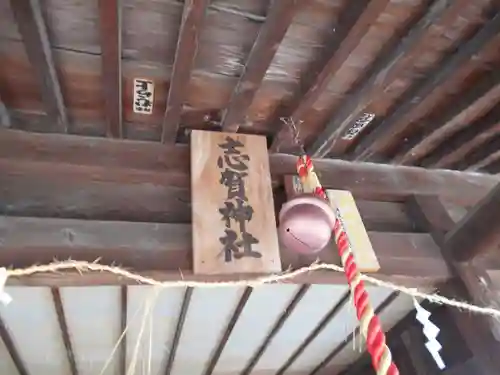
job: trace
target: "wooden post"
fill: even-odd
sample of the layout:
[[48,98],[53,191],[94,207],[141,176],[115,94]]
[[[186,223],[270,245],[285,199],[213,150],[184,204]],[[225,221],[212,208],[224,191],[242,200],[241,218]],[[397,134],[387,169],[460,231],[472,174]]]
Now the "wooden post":
[[230,133],[221,133],[202,131],[193,131],[191,135],[191,164],[193,235],[193,256],[194,272],[200,274],[256,273],[281,272],[281,266],[271,183],[271,178],[265,137]]
[[[495,294],[489,288],[484,268],[472,262],[466,264],[456,261],[451,247],[447,246],[447,239],[450,235],[444,235],[455,227],[455,223],[437,196],[413,196],[408,203],[409,210],[419,224],[430,232],[438,245],[442,247],[442,252],[451,270],[457,276],[454,297],[467,300],[479,305],[491,305],[491,301],[495,298]],[[496,338],[500,332],[500,323],[494,319],[465,312],[452,308],[450,312],[469,347],[473,352],[475,357],[479,358],[486,374],[498,373],[500,366],[500,343]]]

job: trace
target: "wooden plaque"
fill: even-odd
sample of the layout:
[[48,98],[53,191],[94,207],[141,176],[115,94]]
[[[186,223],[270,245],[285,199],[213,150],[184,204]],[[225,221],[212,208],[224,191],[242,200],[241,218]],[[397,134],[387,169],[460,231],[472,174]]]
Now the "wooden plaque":
[[342,190],[327,190],[326,192],[332,207],[336,210],[337,219],[340,218],[348,237],[359,270],[363,272],[375,272],[379,270],[380,266],[370,240],[367,233],[353,197],[350,191]]
[[281,271],[281,265],[275,217],[266,139],[261,136],[193,130],[191,134],[191,166],[194,274],[264,273]]

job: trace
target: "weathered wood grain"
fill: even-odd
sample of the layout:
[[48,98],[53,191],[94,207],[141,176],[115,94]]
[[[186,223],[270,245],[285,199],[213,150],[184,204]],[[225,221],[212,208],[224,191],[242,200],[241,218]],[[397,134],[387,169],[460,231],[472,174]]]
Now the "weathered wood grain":
[[[345,18],[357,18],[356,22],[351,25],[345,25],[345,32],[348,32],[333,55],[315,78],[313,84],[308,89],[292,112],[290,116],[297,124],[304,120],[304,117],[321,94],[327,87],[330,79],[344,63],[358,45],[363,37],[372,25],[383,12],[389,1],[387,0],[373,0],[375,1],[350,3],[349,1],[346,5],[350,16]],[[283,127],[275,137],[270,151],[279,152],[282,145],[289,130]]]
[[[33,165],[33,162],[46,163],[43,171],[32,175],[42,180],[52,179],[55,173],[51,175],[50,171],[60,168],[71,174],[75,180],[72,185],[76,189],[82,178],[92,180],[93,176],[103,181],[118,181],[125,186],[134,183],[136,195],[141,184],[152,189],[156,185],[161,184],[185,188],[189,186],[190,152],[187,146],[168,146],[151,142],[129,141],[118,141],[110,139],[48,134],[35,134],[3,129],[0,133],[0,158],[6,159],[0,177],[29,175],[39,168]],[[323,186],[331,189],[350,190],[356,199],[394,201],[403,201],[412,194],[438,194],[442,199],[464,206],[471,206],[483,197],[500,181],[496,176],[441,170],[426,170],[422,168],[378,165],[369,163],[357,163],[335,160],[313,160]],[[269,160],[272,179],[275,186],[282,185],[285,175],[296,175],[296,157],[291,155],[275,154],[269,156]],[[24,192],[29,191],[33,185],[33,179],[24,179]],[[22,168],[14,164],[22,161],[27,163]]]
[[[399,157],[393,159],[394,163],[399,163],[407,165],[417,165],[419,161],[439,147],[443,149],[447,148],[454,149],[453,143],[453,135],[468,127],[474,120],[482,117],[490,111],[500,99],[500,71],[492,71],[476,84],[471,87],[469,91],[455,101],[442,115],[439,119],[436,119],[427,125],[422,132],[405,146],[406,152]],[[451,145],[447,143],[443,144],[444,141],[451,141]],[[445,165],[438,165],[438,167],[445,167]]]
[[[47,263],[55,259],[62,260],[68,259],[93,261],[100,257],[104,264],[120,264],[161,280],[172,280],[184,278],[188,280],[232,280],[247,277],[255,277],[266,273],[253,273],[206,275],[192,274],[192,230],[190,224],[131,223],[127,222],[36,218],[1,217],[0,222],[0,236],[2,243],[0,250],[0,265],[23,267],[38,263]],[[443,260],[436,256],[436,246],[428,234],[416,233],[410,234],[369,232],[370,239],[378,256],[381,268],[376,276],[385,279],[392,277],[405,285],[426,285],[445,280],[450,276],[447,267]],[[15,284],[20,281],[25,284],[42,282],[46,285],[57,286],[59,282],[65,285],[132,283],[131,281],[105,274],[83,275],[81,280],[73,276],[70,271],[65,282],[56,274],[33,276],[19,280],[9,278],[9,282]],[[308,283],[345,283],[345,275],[326,271],[307,274],[287,282]],[[302,258],[282,263],[283,268],[305,267],[316,259]],[[320,261],[332,261],[331,254],[320,254]]]
[[[277,234],[266,141],[265,137],[227,133],[200,131],[193,131],[191,135],[191,171],[194,272],[198,274],[255,273],[276,272],[281,271],[281,266]],[[233,230],[238,237],[234,241],[246,241],[243,237],[244,229],[234,216],[239,206],[251,210],[242,213],[246,231],[258,241],[245,250],[239,246],[238,252],[256,252],[255,257],[245,253],[239,260],[230,247],[225,251],[221,238],[227,233],[226,241],[231,241],[227,230]],[[243,185],[239,184],[238,176],[232,175],[230,171],[242,173]],[[228,143],[228,154],[219,146]],[[221,209],[226,211],[227,221],[223,218]],[[241,156],[234,156],[233,150]],[[231,242],[227,242],[226,246],[231,246]],[[248,155],[247,159],[242,155]],[[227,182],[221,182],[225,178]]]
[[42,264],[50,262],[56,259],[61,260],[72,259],[92,262],[100,258],[103,263],[110,264],[114,262],[125,267],[132,267],[137,270],[180,269],[189,269],[191,265],[191,226],[184,224],[137,223],[105,221],[35,218],[0,217],[0,237],[1,241],[0,256],[0,264],[7,266],[20,267],[26,267],[38,263]]
[[388,53],[381,53],[377,59],[369,69],[366,80],[364,78],[350,95],[344,98],[338,112],[326,126],[322,133],[317,136],[315,141],[311,147],[307,150],[311,156],[320,157],[325,157],[328,153],[332,152],[336,155],[340,155],[345,152],[352,141],[341,140],[342,135],[346,132],[348,127],[360,116],[368,96],[372,95],[376,91],[380,82],[388,80],[388,76],[393,75],[394,68],[406,55],[414,46],[414,45],[428,30],[429,26],[433,24],[453,3],[453,1],[447,0],[440,0],[434,2],[425,12],[415,24],[410,26],[406,33]]
[[169,87],[166,109],[163,121],[162,143],[175,142],[177,134],[182,107],[185,97],[187,86],[191,75],[191,71],[198,51],[199,36],[201,33],[202,24],[208,2],[207,0],[187,0],[184,4],[183,14],[179,34],[170,84]]
[[271,3],[265,22],[262,26],[245,65],[244,72],[240,78],[232,94],[229,105],[222,118],[221,125],[223,131],[227,131],[236,132],[243,121],[245,117],[245,112],[251,104],[254,97],[276,53],[278,48],[288,29],[292,21],[295,14],[303,2],[302,0],[284,0]]
[[100,30],[102,57],[102,79],[103,97],[106,109],[107,135],[116,138],[123,138],[122,113],[122,70],[121,66],[122,44],[122,32],[121,23],[122,6],[120,0],[99,0],[99,10]]
[[497,14],[486,23],[474,36],[470,38],[453,54],[449,57],[431,73],[427,74],[427,78],[415,84],[405,95],[405,100],[369,134],[361,139],[359,143],[355,148],[353,152],[353,157],[357,160],[371,160],[375,155],[383,150],[389,144],[391,139],[400,134],[408,124],[400,119],[418,105],[438,86],[442,84],[449,79],[458,69],[462,64],[469,60],[471,56],[477,54],[493,38],[497,35],[500,29],[500,14]]
[[437,168],[446,168],[455,167],[458,163],[462,161],[472,152],[486,144],[500,134],[500,104],[494,109],[480,119],[450,138],[430,156],[422,160],[421,165],[430,166]]
[[10,4],[26,49],[31,65],[35,72],[41,92],[46,111],[62,132],[67,132],[68,128],[68,118],[51,49],[41,5],[39,0],[12,0]]

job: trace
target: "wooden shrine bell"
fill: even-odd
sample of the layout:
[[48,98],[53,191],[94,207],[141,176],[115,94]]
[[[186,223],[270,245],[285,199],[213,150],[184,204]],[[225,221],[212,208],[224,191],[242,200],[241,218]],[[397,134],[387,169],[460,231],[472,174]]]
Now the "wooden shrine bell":
[[292,251],[305,254],[312,254],[320,251],[327,246],[330,240],[335,222],[335,214],[329,204],[324,200],[311,194],[303,194],[292,199],[283,205],[279,215],[279,222],[278,233],[280,241],[286,248]]

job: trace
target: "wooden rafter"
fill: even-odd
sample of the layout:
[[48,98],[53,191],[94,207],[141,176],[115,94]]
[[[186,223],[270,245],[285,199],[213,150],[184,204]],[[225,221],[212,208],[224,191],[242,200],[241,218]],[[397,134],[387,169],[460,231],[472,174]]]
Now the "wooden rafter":
[[497,107],[481,118],[463,130],[446,140],[446,143],[434,151],[434,153],[423,159],[419,165],[439,168],[447,168],[454,167],[458,163],[465,159],[470,153],[481,147],[500,134],[500,104]]
[[[453,135],[469,125],[468,119],[480,117],[488,112],[500,98],[500,73],[497,69],[488,73],[485,77],[472,87],[461,97],[454,101],[444,113],[437,119],[428,124],[418,136],[407,142],[406,151],[403,155],[394,159],[393,162],[407,165],[416,164],[427,155],[437,149],[439,145],[446,141],[441,147],[441,149],[454,148],[461,144],[454,143],[453,139]],[[470,127],[469,134],[472,130],[472,128],[476,129],[475,125]],[[487,123],[492,120],[486,120]]]
[[[353,341],[356,336],[360,334],[358,325],[355,330],[348,335],[338,346],[334,348],[332,352],[323,359],[308,375],[315,375],[321,373],[336,356]],[[379,315],[390,306],[399,295],[399,292],[392,292],[375,310],[375,315]]]
[[192,297],[193,291],[193,287],[187,287],[185,291],[175,330],[174,335],[171,346],[168,349],[168,358],[165,367],[164,375],[169,375],[171,374],[174,363],[175,358],[181,337],[182,332],[184,324]]
[[124,285],[120,287],[120,331],[123,336],[120,343],[119,362],[119,374],[126,374],[127,352],[127,333],[128,307],[128,286]]
[[261,28],[253,46],[242,74],[232,94],[229,105],[223,116],[221,123],[223,131],[236,132],[244,119],[245,114],[261,84],[266,72],[272,61],[296,13],[303,1],[301,0],[283,0],[271,2],[269,10],[267,14],[265,23]]
[[237,322],[251,295],[253,288],[249,287],[246,287],[243,292],[224,333],[211,357],[207,367],[204,372],[204,375],[212,375],[213,372],[222,353]]
[[436,87],[441,85],[457,72],[460,66],[466,62],[474,55],[480,51],[491,39],[497,35],[500,30],[500,14],[497,14],[491,19],[472,37],[432,72],[426,75],[427,78],[416,84],[404,93],[404,99],[400,105],[375,128],[367,136],[363,137],[353,152],[352,157],[356,160],[363,160],[368,161],[373,159],[377,155],[394,142],[394,138],[399,136],[406,128],[407,124],[403,119],[421,103]]
[[38,80],[43,102],[48,115],[53,122],[57,124],[58,129],[63,132],[68,132],[68,119],[51,49],[44,18],[41,7],[40,0],[11,0],[10,3],[19,31],[22,36],[28,57]]
[[175,143],[181,115],[183,103],[194,63],[198,50],[199,38],[208,3],[208,0],[185,0],[184,6],[173,67],[171,76],[162,128],[162,143]]
[[[389,1],[387,0],[374,0],[361,4],[358,2],[347,2],[347,8],[346,12],[349,12],[348,20],[352,21],[353,25],[342,25],[340,28],[348,32],[333,55],[315,78],[314,81],[294,108],[290,116],[298,124],[327,87],[330,80],[336,72],[345,62],[362,39],[384,10]],[[285,141],[289,130],[283,127],[274,138],[270,151],[278,152]],[[366,3],[366,8],[362,7]]]
[[267,348],[270,344],[273,339],[280,330],[294,310],[298,305],[309,289],[311,285],[302,285],[292,299],[288,306],[284,310],[277,320],[272,328],[266,336],[261,344],[257,349],[243,369],[240,374],[243,375],[247,375],[251,374],[255,366],[264,353]]
[[[488,167],[492,164],[498,162],[500,159],[500,151],[495,151],[491,153],[489,152],[485,155],[480,156],[471,163],[465,162],[464,161],[461,163],[462,169],[466,169],[470,171],[482,170]],[[498,138],[496,144],[500,143]],[[498,150],[498,146],[494,149]],[[482,149],[477,150],[482,152]],[[477,152],[472,154],[478,153]]]
[[310,155],[316,157],[324,157],[331,152],[335,155],[340,155],[344,153],[352,142],[346,141],[342,141],[341,138],[347,130],[350,125],[362,114],[366,101],[376,89],[376,82],[388,81],[391,74],[398,63],[414,46],[428,30],[429,26],[436,22],[442,15],[454,3],[449,0],[436,0],[427,10],[414,25],[409,27],[406,33],[388,53],[380,53],[378,57],[367,73],[367,78],[360,83],[353,93],[347,96],[339,106],[339,110],[328,124],[323,132],[315,138],[316,140],[311,147],[307,150]]
[[58,321],[61,332],[61,334],[67,357],[71,374],[72,375],[78,375],[78,371],[74,353],[69,331],[62,299],[59,288],[53,287],[51,289],[52,298]]
[[102,70],[102,82],[107,128],[107,135],[114,138],[123,138],[122,109],[122,80],[121,57],[122,50],[121,23],[121,2],[118,0],[98,0],[99,10],[100,33],[102,56],[101,60]]
[[311,343],[335,317],[344,307],[349,302],[350,292],[346,292],[338,302],[334,304],[331,310],[327,312],[325,316],[321,319],[317,325],[297,348],[290,356],[282,366],[277,370],[276,375],[283,375]]

